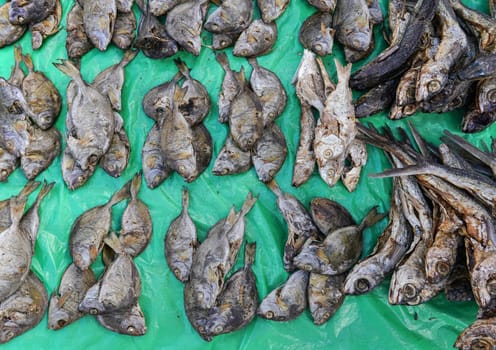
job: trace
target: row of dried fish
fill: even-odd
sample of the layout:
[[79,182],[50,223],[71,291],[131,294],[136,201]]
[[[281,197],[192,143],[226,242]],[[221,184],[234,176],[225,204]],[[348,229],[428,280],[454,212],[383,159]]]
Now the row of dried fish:
[[66,48],[69,59],[77,61],[94,47],[102,51],[106,50],[111,41],[118,47],[124,50],[129,49],[135,39],[136,22],[136,18],[132,10],[133,0],[107,0],[103,1],[87,0],[77,0],[67,15],[66,24],[67,35],[66,40]]
[[2,267],[0,271],[0,343],[4,343],[20,335],[36,326],[42,319],[48,305],[48,296],[44,284],[30,268],[33,256],[40,223],[39,209],[42,201],[53,187],[54,183],[49,184],[44,183],[36,198],[34,203],[25,213],[25,209],[29,195],[39,187],[40,182],[28,182],[18,195],[0,201],[0,263]]
[[[211,103],[208,92],[204,86],[190,75],[190,70],[183,61],[175,60],[176,64],[179,70],[171,80],[157,86],[148,91],[143,98],[142,105],[146,115],[153,119],[155,123],[148,134],[142,149],[142,166],[147,186],[154,189],[175,171],[188,182],[195,180],[207,167],[211,160],[212,154],[212,140],[209,132],[202,122],[210,111]],[[178,84],[184,79],[182,85]]]
[[[48,313],[48,328],[58,330],[72,323],[87,314],[96,315],[97,320],[103,327],[118,333],[137,336],[145,334],[147,329],[144,315],[138,303],[141,292],[141,282],[139,272],[133,260],[137,256],[146,248],[150,241],[152,232],[152,222],[148,207],[138,197],[142,179],[141,174],[137,174],[133,179],[111,197],[106,204],[94,207],[81,214],[72,225],[70,236],[70,251],[73,261],[66,269],[62,277],[58,288],[51,296]],[[121,219],[121,226],[118,237],[111,229],[112,206],[130,197]],[[105,270],[97,280],[90,266],[102,251]]]
[[[297,151],[293,174],[292,184],[297,187],[306,182],[312,174],[317,163],[320,176],[331,188],[341,178],[345,186],[350,192],[354,191],[359,181],[361,170],[367,160],[367,151],[364,143],[355,137],[357,133],[356,126],[355,113],[349,81],[351,70],[351,63],[344,67],[335,59],[338,76],[338,84],[334,86],[321,59],[315,56],[313,52],[305,49],[301,60],[292,82],[295,86],[296,94],[300,102],[301,110],[301,118],[300,141]],[[318,110],[319,117],[316,124],[312,109]],[[350,165],[345,165],[348,159]]]
[[121,93],[124,82],[124,67],[137,56],[137,51],[125,51],[121,61],[100,72],[91,84],[84,81],[79,70],[71,61],[67,60],[54,64],[57,68],[72,79],[66,89],[67,105],[66,124],[67,132],[66,141],[67,145],[62,158],[62,176],[68,188],[72,190],[82,186],[94,173],[98,164],[110,175],[118,178],[127,166],[130,152],[130,144],[124,126],[124,121],[119,112],[122,108]]
[[384,150],[395,168],[373,177],[385,177],[394,176],[389,225],[378,240],[372,254],[357,264],[349,274],[345,283],[345,291],[349,294],[362,294],[368,292],[384,280],[387,274],[392,273],[389,295],[389,303],[394,304],[418,305],[429,300],[444,290],[449,300],[475,300],[479,307],[478,320],[458,337],[454,347],[461,349],[471,349],[487,345],[496,346],[494,319],[496,301],[493,291],[495,271],[495,224],[494,209],[496,185],[491,167],[495,160],[493,151],[480,150],[459,137],[446,131],[442,140],[446,142],[437,148],[425,142],[416,129],[411,126],[411,130],[420,152],[419,154],[401,128],[401,137],[398,141],[388,128],[382,135],[372,128],[359,126],[360,138]]
[[257,200],[249,193],[240,211],[236,212],[234,206],[230,211],[227,217],[220,220],[211,228],[203,242],[199,244],[197,237],[197,229],[188,212],[189,202],[189,192],[184,188],[182,196],[182,210],[180,215],[171,222],[165,237],[165,256],[169,267],[177,279],[185,284],[184,289],[184,303],[187,316],[192,326],[204,340],[211,341],[214,336],[235,331],[247,325],[254,318],[258,303],[258,295],[255,276],[251,268],[255,257],[256,243],[245,243],[245,266],[233,273],[226,281],[225,278],[234,265],[245,236],[245,217]]
[[352,74],[350,87],[361,90],[371,89],[357,101],[357,118],[371,115],[390,107],[389,118],[400,119],[411,115],[418,111],[433,113],[443,113],[465,106],[465,112],[461,128],[465,132],[479,132],[495,121],[494,84],[495,75],[494,62],[495,51],[493,42],[496,20],[493,12],[491,17],[463,5],[459,0],[411,1],[391,0],[389,4],[389,24],[391,31],[390,46],[377,57]]
[[214,163],[213,175],[228,175],[246,172],[254,165],[259,180],[263,182],[270,182],[282,166],[286,158],[287,152],[286,140],[281,130],[274,121],[284,110],[287,100],[287,95],[281,82],[277,76],[269,70],[260,66],[254,57],[248,60],[253,69],[248,83],[243,66],[239,72],[232,69],[225,53],[218,53],[215,57],[225,72],[218,100],[220,123],[229,123],[229,134]]
[[375,46],[373,32],[373,25],[383,23],[383,17],[378,0],[350,0],[319,1],[309,0],[309,3],[320,10],[307,18],[300,27],[299,40],[303,47],[321,56],[330,55],[332,52],[335,36],[339,43],[343,45],[345,57],[347,62],[355,62],[365,58],[371,53]]
[[284,268],[291,274],[286,282],[269,293],[260,304],[258,315],[267,319],[278,321],[287,321],[295,318],[301,314],[308,305],[315,324],[322,324],[328,321],[343,303],[345,295],[344,290],[344,281],[348,272],[359,259],[362,252],[362,234],[365,229],[382,219],[384,215],[377,213],[377,208],[372,208],[358,226],[347,210],[337,203],[325,198],[314,198],[310,204],[310,214],[296,197],[288,193],[284,193],[274,181],[268,185],[277,197],[277,204],[287,224],[288,236],[284,249],[283,260]]
[[35,50],[41,47],[44,39],[56,33],[60,30],[59,26],[62,16],[62,8],[60,0],[14,0],[5,2],[0,8],[0,48],[15,43],[24,35],[28,28],[31,32],[32,36],[32,48]]
[[[29,54],[23,55],[20,46],[14,48],[15,63],[9,79],[0,78],[0,181],[6,181],[10,174],[20,165],[26,178],[33,179],[50,165],[60,152],[61,144],[61,136],[59,132],[53,125],[61,110],[61,97],[55,86],[45,74],[35,70],[33,62]],[[22,63],[27,68],[28,74],[22,69]]]

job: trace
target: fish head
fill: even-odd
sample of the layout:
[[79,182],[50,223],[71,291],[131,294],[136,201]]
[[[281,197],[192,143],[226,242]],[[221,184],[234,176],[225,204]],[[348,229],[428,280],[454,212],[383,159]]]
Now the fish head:
[[9,10],[9,22],[15,25],[25,25],[29,19],[29,14],[26,8],[22,6],[19,5],[17,1],[12,1]]
[[262,300],[257,310],[257,315],[258,315],[266,319],[273,320],[277,320],[286,316],[288,309],[287,305],[281,300],[279,300],[275,294],[271,293],[266,298]]
[[378,264],[371,260],[370,260],[365,264],[356,265],[348,275],[346,279],[344,284],[344,288],[345,294],[352,295],[358,295],[367,293],[377,286],[384,278],[384,269]]
[[325,263],[320,257],[319,250],[320,250],[318,246],[309,244],[310,240],[308,240],[305,244],[300,253],[293,258],[293,264],[298,268],[302,270],[310,272],[312,271],[317,272],[321,271],[325,264]]
[[338,159],[336,160],[331,160],[321,166],[319,164],[319,173],[322,179],[332,188],[339,180],[344,169],[344,161]]
[[83,185],[88,179],[94,171],[94,168],[83,170],[72,156],[66,148],[66,150],[63,155],[62,160],[62,175],[64,180],[66,184],[69,189],[73,190]]
[[210,337],[222,334],[229,332],[229,328],[225,326],[230,324],[229,323],[229,319],[228,321],[225,316],[224,318],[222,312],[219,310],[217,313],[213,314],[208,318],[206,323],[205,325],[205,329],[204,334]]
[[234,39],[225,35],[213,35],[212,40],[212,48],[216,50],[221,50],[232,45],[234,41]]
[[189,277],[191,266],[185,262],[177,260],[174,263],[174,267],[172,271],[178,280],[183,281],[187,281]]
[[94,169],[98,163],[103,153],[104,153],[102,149],[96,145],[89,144],[85,145],[86,142],[83,140],[79,140],[70,136],[67,139],[67,146],[72,156],[82,170]]
[[428,251],[426,257],[426,275],[428,280],[433,283],[436,283],[443,279],[447,278],[451,272],[454,262],[454,258],[449,248],[437,247],[431,247]]
[[367,24],[366,26],[358,27],[351,29],[346,30],[344,34],[340,36],[340,40],[345,43],[347,43],[344,45],[355,51],[367,51],[370,47],[372,36],[372,32],[370,27]]
[[250,57],[254,55],[255,49],[253,45],[246,40],[239,40],[243,38],[241,36],[236,42],[234,47],[233,50],[233,55],[237,56],[246,57]]
[[74,318],[69,315],[68,311],[63,308],[63,306],[59,306],[59,299],[56,295],[52,295],[49,305],[48,318],[48,328],[50,329],[57,330],[62,328],[69,324]]
[[197,164],[195,157],[186,157],[186,158],[175,160],[174,165],[175,170],[184,178],[186,182],[191,182],[194,180],[198,177],[198,173]]
[[43,154],[37,152],[31,153],[24,155],[21,159],[21,167],[23,172],[27,179],[33,179],[40,173],[45,169],[48,164]]
[[410,271],[410,269],[401,267],[395,271],[391,279],[389,294],[389,302],[393,305],[401,305],[405,304],[410,305],[417,305],[421,300],[420,293],[424,285],[424,281],[421,276],[417,276],[414,271]]
[[[185,35],[181,38],[180,44],[185,50],[191,53],[196,56],[198,56],[200,52],[201,48],[201,37],[199,35],[194,35],[193,31],[183,31],[181,32]],[[200,29],[198,32],[198,33],[202,30]]]
[[448,75],[446,71],[442,70],[436,62],[428,63],[423,65],[419,74],[417,85],[416,96],[416,102],[428,101],[434,96],[440,93],[446,84],[448,79]]
[[145,334],[147,330],[146,324],[145,323],[145,319],[143,315],[140,310],[140,313],[136,314],[134,312],[130,314],[123,318],[119,325],[119,327],[122,333],[134,336],[140,336]]
[[220,11],[216,11],[210,15],[204,25],[204,28],[211,33],[220,34],[223,32],[227,24],[223,16]]
[[495,303],[496,297],[496,256],[492,254],[476,265],[472,271],[471,278],[472,290],[476,301],[481,308],[485,308]]

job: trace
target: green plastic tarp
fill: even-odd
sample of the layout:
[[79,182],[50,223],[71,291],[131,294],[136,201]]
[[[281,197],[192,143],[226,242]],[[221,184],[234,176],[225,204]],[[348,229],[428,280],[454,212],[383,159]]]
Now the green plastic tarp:
[[[212,349],[438,349],[451,348],[458,334],[475,319],[477,308],[475,302],[448,303],[442,294],[421,306],[390,306],[387,301],[389,278],[368,295],[346,297],[343,306],[325,325],[313,325],[309,310],[291,322],[274,322],[257,317],[245,328],[234,333],[218,336],[209,344],[199,337],[188,322],[183,305],[183,285],[176,280],[166,264],[163,250],[165,233],[171,221],[180,213],[182,187],[190,189],[190,214],[197,226],[200,240],[217,220],[226,216],[232,204],[239,208],[249,191],[260,198],[246,218],[246,241],[257,241],[256,261],[254,267],[260,299],[288,278],[282,266],[283,247],[287,236],[287,227],[277,207],[275,195],[257,179],[254,169],[239,175],[217,177],[212,174],[213,160],[204,173],[190,185],[175,173],[156,189],[150,190],[143,184],[139,197],[149,206],[153,222],[153,235],[150,245],[135,261],[142,279],[142,294],[139,301],[146,318],[148,333],[140,338],[113,333],[105,329],[91,316],[87,316],[59,331],[48,330],[46,316],[37,327],[2,346],[6,349],[130,349]],[[68,241],[71,225],[78,216],[88,209],[104,203],[141,168],[141,149],[147,133],[154,124],[141,109],[142,98],[148,90],[170,79],[177,71],[172,59],[152,60],[140,53],[126,68],[122,114],[132,147],[129,165],[120,178],[114,179],[99,168],[84,186],[74,191],[69,191],[62,180],[59,157],[36,179],[57,183],[41,206],[41,223],[32,268],[43,281],[49,293],[56,289],[63,272],[71,260],[68,248]],[[283,191],[293,193],[307,208],[312,197],[321,196],[336,200],[347,208],[358,222],[372,206],[378,205],[381,212],[389,210],[391,179],[369,179],[366,175],[391,167],[380,151],[369,146],[369,159],[356,191],[349,194],[341,183],[330,189],[315,172],[309,181],[298,189],[291,187],[292,170],[299,137],[299,106],[291,80],[304,51],[298,40],[298,31],[301,24],[315,10],[303,0],[292,0],[285,13],[276,21],[279,30],[278,39],[271,52],[259,58],[259,63],[275,72],[283,82],[289,97],[285,111],[276,121],[286,136],[288,151],[287,159],[276,178]],[[204,31],[202,37],[204,45],[198,58],[184,51],[177,54],[191,69],[191,75],[206,86],[213,102],[211,111],[204,122],[213,137],[215,159],[224,142],[228,129],[217,121],[217,97],[224,74],[209,47],[212,35]],[[65,91],[69,79],[51,64],[67,56],[65,49],[65,18],[74,1],[63,0],[62,29],[55,35],[47,39],[40,50],[32,52],[29,32],[18,42],[25,53],[32,54],[35,68],[43,72],[53,81],[64,97],[62,110],[56,126],[64,135],[66,106]],[[444,128],[460,135],[462,109],[446,114],[416,114],[409,119],[429,141],[437,145]],[[81,67],[83,78],[90,82],[102,70],[120,60],[124,52],[111,45],[105,53],[94,49],[83,57]],[[19,168],[0,187],[0,200],[16,194],[27,182]],[[388,221],[383,221],[364,232],[364,255],[369,253]],[[0,76],[8,78],[13,62],[13,45],[0,49]],[[353,71],[387,47],[383,37],[384,25],[378,25],[374,31],[376,46],[370,57],[354,66]],[[342,47],[335,43],[333,55],[323,58],[332,79],[336,79],[334,57],[344,62]],[[377,125],[407,126],[405,120],[391,122],[384,113],[363,120]],[[479,134],[463,136],[476,145],[494,135],[494,126]],[[232,58],[232,49],[226,49],[234,69],[239,69],[242,64],[248,73],[252,70],[245,58]],[[119,203],[113,210],[113,229],[118,230],[125,203]],[[465,5],[488,12],[487,0],[466,0]],[[100,259],[92,266],[98,275],[104,270]],[[380,0],[383,13],[387,14],[387,1]],[[241,255],[235,269],[242,265]]]

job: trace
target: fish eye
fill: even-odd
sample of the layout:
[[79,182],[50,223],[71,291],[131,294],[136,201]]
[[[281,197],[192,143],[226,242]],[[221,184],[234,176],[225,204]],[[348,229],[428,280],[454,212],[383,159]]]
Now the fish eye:
[[12,339],[15,335],[15,333],[11,330],[9,330],[6,334],[5,336],[7,340],[8,340]]
[[273,311],[268,311],[265,313],[265,317],[268,319],[271,319],[275,316],[274,315]]
[[492,103],[496,103],[496,89],[492,89],[494,90],[490,90],[487,95],[487,99]]
[[83,182],[85,178],[83,177],[85,176],[78,176],[77,180],[79,183]]
[[187,40],[187,45],[191,47],[194,47],[194,43],[190,40],[188,42]]
[[326,149],[323,154],[325,158],[329,158],[333,156],[333,151],[330,149]]
[[416,297],[417,295],[417,290],[415,286],[413,284],[409,283],[403,287],[403,292],[405,296],[409,299],[412,299]]
[[355,288],[360,292],[365,292],[369,290],[370,288],[370,282],[365,278],[361,278],[357,280],[355,284]]
[[60,328],[64,327],[67,323],[68,322],[64,319],[61,319],[57,321],[57,326]]
[[98,156],[94,154],[93,154],[91,155],[90,155],[88,160],[90,164],[94,165],[94,163],[95,165],[98,159]]
[[131,326],[127,327],[127,333],[132,334],[134,334],[136,331],[135,327]]
[[304,266],[304,270],[307,271],[312,271],[312,266],[309,264],[305,264]]
[[436,264],[435,269],[440,275],[445,276],[450,272],[450,265],[443,261],[441,261]]
[[330,177],[334,177],[335,173],[334,170],[330,169],[327,171],[327,176]]
[[218,30],[219,28],[220,27],[216,24],[214,22],[211,26],[212,29],[214,30]]
[[224,47],[228,44],[227,43],[225,40],[221,40],[220,42],[220,46],[223,47]]
[[246,49],[242,49],[244,50],[240,50],[242,51],[240,52],[242,56],[244,56],[248,55],[248,50]]
[[179,165],[178,169],[180,172],[184,172],[186,169],[187,168],[183,165]]
[[489,279],[486,286],[490,295],[492,296],[496,296],[496,279],[494,278],[490,278],[492,279]]
[[114,164],[111,164],[107,165],[108,170],[110,171],[114,171],[115,169],[115,168]]
[[463,98],[459,96],[457,97],[452,101],[451,102],[451,107],[453,108],[457,108],[462,106],[463,104]]
[[214,331],[215,333],[219,333],[223,331],[223,329],[222,325],[217,325],[214,329]]
[[323,315],[324,320],[325,319],[328,319],[330,317],[330,313],[329,312],[325,312]]
[[317,44],[314,46],[314,50],[319,53],[322,51],[322,46],[321,44]]
[[0,171],[0,178],[4,178],[7,177],[8,173],[7,170],[4,169]]
[[91,308],[89,311],[90,314],[92,315],[96,315],[98,314],[98,310],[95,308]]
[[439,80],[432,80],[427,84],[427,88],[430,93],[434,93],[440,90],[441,88],[441,84]]
[[202,292],[198,292],[197,295],[197,299],[200,301],[204,299],[204,294]]
[[12,150],[14,149],[14,145],[12,141],[8,141],[4,144],[6,144],[7,150]]
[[17,19],[18,23],[22,24],[24,22],[25,18],[21,15],[17,16]]

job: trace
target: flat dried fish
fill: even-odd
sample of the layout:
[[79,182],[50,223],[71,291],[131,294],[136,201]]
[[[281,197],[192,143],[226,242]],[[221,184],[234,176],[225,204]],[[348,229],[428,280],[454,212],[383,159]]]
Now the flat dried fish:
[[277,27],[275,22],[267,24],[261,20],[254,20],[240,35],[235,44],[233,50],[233,55],[245,57],[256,57],[268,53],[274,45],[277,38]]
[[9,19],[9,10],[12,2],[7,2],[0,7],[0,48],[11,44],[15,42],[21,38],[25,32],[27,28],[25,25],[16,25],[11,23]]
[[62,18],[62,6],[60,0],[56,0],[55,10],[45,19],[39,22],[30,24],[30,30],[32,34],[32,46],[33,50],[39,49],[42,45],[43,41],[48,37],[55,34],[60,30],[59,25]]
[[118,11],[114,26],[114,29],[112,35],[112,42],[118,47],[124,50],[126,50],[130,48],[135,38],[135,32],[137,25],[137,21],[133,11],[130,11],[126,13]]
[[9,15],[9,19],[12,24],[19,25],[23,25],[31,23],[36,23],[41,21],[48,17],[56,8],[56,0],[12,0],[10,3]]
[[214,33],[239,33],[248,27],[252,21],[254,8],[254,2],[251,0],[234,0],[232,1],[222,2],[218,8],[210,14],[203,27],[208,31]]
[[299,40],[303,47],[312,51],[319,56],[331,55],[334,42],[334,35],[335,31],[332,27],[332,14],[325,12],[317,12],[306,19],[300,27],[299,36]]
[[106,0],[100,1],[84,0],[82,5],[83,9],[83,19],[85,32],[94,46],[101,51],[105,51],[111,40],[117,14],[116,0]]
[[272,124],[266,127],[262,135],[256,144],[252,152],[252,161],[259,180],[265,183],[270,182],[281,168],[286,158],[287,150],[286,141],[284,135],[280,129],[276,124]]
[[313,144],[314,138],[316,121],[310,106],[306,105],[305,103],[301,103],[300,122],[300,137],[293,171],[292,184],[294,187],[298,187],[307,181],[313,173],[315,166],[315,156],[313,148]]
[[153,189],[160,185],[171,173],[173,171],[167,165],[163,155],[160,143],[161,133],[158,123],[155,123],[150,131],[149,131],[142,149],[142,162],[143,174],[148,187]]
[[212,171],[213,174],[218,176],[227,175],[237,174],[242,173],[248,171],[251,167],[251,152],[241,150],[232,139],[232,137],[228,134],[224,145],[221,149],[214,163]]
[[332,276],[324,275],[316,273],[309,273],[308,292],[308,303],[314,324],[319,325],[323,324],[329,320],[337,311],[344,301],[345,296],[343,286],[345,276],[344,274]]
[[290,0],[257,0],[257,5],[260,10],[262,19],[265,23],[273,22],[278,18],[284,13],[290,2]]
[[167,32],[182,48],[196,56],[199,55],[201,48],[201,39],[200,35],[202,30],[202,25],[204,17],[204,13],[202,9],[208,3],[204,0],[189,0],[174,7],[168,12],[165,23]]
[[83,9],[76,0],[73,6],[70,10],[67,15],[66,24],[67,35],[66,40],[66,50],[69,58],[75,60],[79,60],[82,56],[93,48],[93,45],[87,35],[84,28]]

